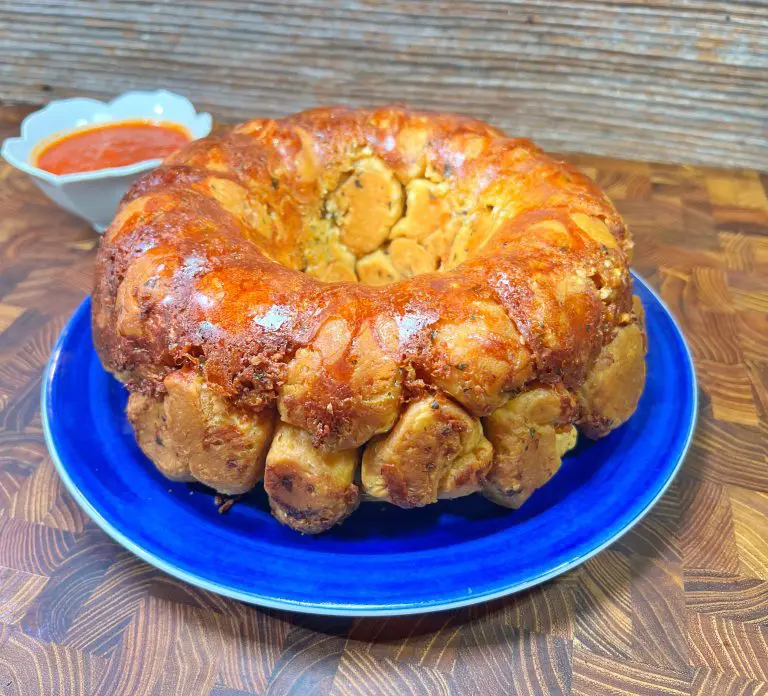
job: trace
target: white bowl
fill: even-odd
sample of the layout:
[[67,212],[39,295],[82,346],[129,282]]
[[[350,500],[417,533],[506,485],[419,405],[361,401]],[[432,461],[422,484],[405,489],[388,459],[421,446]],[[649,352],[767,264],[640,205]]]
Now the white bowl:
[[35,146],[44,139],[58,132],[89,125],[128,119],[149,119],[174,122],[185,126],[195,140],[210,134],[212,123],[210,113],[198,113],[189,100],[182,96],[163,90],[153,92],[143,91],[126,92],[107,103],[87,98],[74,98],[51,102],[44,108],[29,115],[21,123],[21,137],[5,139],[0,152],[6,161],[16,168],[28,174],[45,194],[64,209],[89,221],[97,232],[102,233],[110,223],[120,201],[133,181],[145,172],[158,166],[162,159],[152,159],[125,166],[61,175],[52,174],[35,166],[30,161]]

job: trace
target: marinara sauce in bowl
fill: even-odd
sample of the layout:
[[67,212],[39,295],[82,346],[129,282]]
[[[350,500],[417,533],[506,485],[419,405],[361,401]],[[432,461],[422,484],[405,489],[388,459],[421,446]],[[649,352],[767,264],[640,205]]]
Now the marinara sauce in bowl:
[[128,92],[107,103],[87,98],[65,99],[51,102],[44,108],[29,115],[22,123],[20,137],[6,139],[2,146],[2,156],[16,168],[28,174],[45,194],[64,209],[89,221],[97,232],[103,232],[112,220],[120,200],[137,177],[160,164],[164,158],[189,141],[209,135],[212,124],[211,114],[198,113],[186,98],[163,90],[152,92]]
[[33,163],[39,168],[58,175],[120,167],[158,158],[164,158],[193,139],[187,127],[171,122],[157,122],[137,119],[104,123],[53,136],[49,141],[38,144],[33,151]]

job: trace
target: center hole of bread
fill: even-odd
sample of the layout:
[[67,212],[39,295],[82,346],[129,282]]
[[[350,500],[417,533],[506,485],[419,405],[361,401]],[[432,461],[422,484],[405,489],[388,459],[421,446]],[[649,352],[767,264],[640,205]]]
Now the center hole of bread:
[[440,270],[449,258],[453,237],[447,185],[421,178],[402,183],[381,158],[365,157],[355,161],[352,170],[342,175],[323,199],[316,218],[307,223],[307,240],[304,248],[305,272],[326,282],[351,281],[374,285],[383,285],[420,274]]

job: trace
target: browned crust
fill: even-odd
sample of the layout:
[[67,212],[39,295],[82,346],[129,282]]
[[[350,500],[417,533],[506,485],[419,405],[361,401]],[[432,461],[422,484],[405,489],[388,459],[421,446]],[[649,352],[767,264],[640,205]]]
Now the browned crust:
[[[388,316],[402,327],[398,358],[402,366],[413,365],[419,380],[431,384],[431,374],[442,369],[441,356],[430,351],[430,333],[440,321],[462,320],[469,301],[488,300],[501,304],[513,320],[537,366],[539,379],[579,385],[601,346],[612,336],[617,316],[630,309],[631,287],[625,250],[603,248],[572,223],[568,215],[578,210],[603,219],[624,247],[628,238],[620,217],[592,181],[567,165],[550,159],[528,141],[506,138],[485,124],[459,117],[385,109],[374,112],[328,109],[308,112],[280,121],[260,121],[193,143],[160,169],[137,182],[125,200],[151,195],[143,211],[111,227],[102,243],[97,266],[94,308],[94,342],[106,367],[142,389],[156,388],[164,372],[204,359],[205,378],[227,396],[246,400],[257,409],[273,402],[283,371],[297,348],[308,345],[326,318],[344,315],[357,327],[376,316]],[[300,240],[300,209],[314,195],[283,154],[294,154],[302,145],[295,131],[300,128],[315,137],[317,157],[327,167],[354,143],[364,143],[397,171],[403,168],[401,152],[386,147],[387,139],[407,127],[426,130],[426,156],[434,170],[448,172],[451,184],[477,194],[488,183],[507,177],[527,206],[477,255],[451,272],[425,274],[381,288],[361,285],[326,284],[269,260],[249,238],[249,230],[215,201],[192,188],[192,184],[211,171],[244,183],[295,226],[285,225],[285,245]],[[168,250],[162,297],[148,293],[138,298],[145,329],[141,336],[125,337],[117,333],[119,315],[118,288],[132,263],[150,250]],[[601,303],[593,281],[569,298],[558,298],[553,278],[600,267],[607,258],[622,274],[612,303]],[[345,393],[343,378],[327,397],[337,414],[316,425],[318,442],[343,425]],[[461,163],[462,143],[469,137],[483,137],[485,151],[478,159]],[[565,227],[564,234],[526,234],[533,223],[558,219]],[[273,314],[276,307],[286,308],[280,324],[266,329],[252,320]]]
[[[549,157],[527,140],[509,138],[487,124],[468,118],[388,107],[376,110],[317,109],[280,120],[256,120],[192,143],[132,186],[100,246],[93,299],[93,340],[103,364],[137,394],[162,395],[164,377],[183,367],[199,371],[210,390],[248,412],[280,408],[281,417],[311,433],[314,446],[335,450],[358,446],[374,434],[385,430],[407,403],[428,393],[446,392],[476,417],[485,416],[529,384],[553,384],[577,393],[619,326],[634,323],[629,265],[631,242],[623,221],[599,188],[577,169]],[[469,235],[456,264],[379,287],[353,283],[325,283],[303,272],[301,251],[307,221],[323,214],[324,196],[339,186],[361,152],[384,163],[402,185],[419,178],[439,183],[457,200],[467,201],[462,220],[479,220],[500,210],[506,214],[488,238]],[[339,317],[346,322],[345,343],[329,358],[312,363],[316,378],[301,392],[285,393],[284,384],[299,350],[313,351],[324,326]],[[364,331],[392,383],[393,403],[365,400],[378,375],[352,374],[356,347]],[[444,347],[448,329],[475,321],[476,307],[500,307],[504,320],[489,318],[485,335],[466,342],[466,362]],[[618,423],[599,412],[604,395],[593,405],[588,395],[581,399],[582,424],[597,436]],[[241,192],[245,203],[236,209],[210,193],[213,184]],[[486,372],[470,369],[480,354],[494,357]],[[621,419],[634,409],[637,395],[628,395],[621,404]],[[371,333],[372,325],[395,328]],[[488,370],[503,376],[491,381]]]

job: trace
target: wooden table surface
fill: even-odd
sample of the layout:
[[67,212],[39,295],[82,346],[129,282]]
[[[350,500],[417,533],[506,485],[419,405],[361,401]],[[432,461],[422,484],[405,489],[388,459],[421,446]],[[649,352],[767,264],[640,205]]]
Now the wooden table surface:
[[[635,267],[656,286],[684,328],[695,358],[701,387],[701,409],[696,437],[680,475],[648,517],[624,538],[576,570],[533,590],[477,607],[425,616],[382,619],[320,618],[259,609],[213,595],[166,576],[123,550],[90,522],[63,489],[45,449],[38,410],[41,372],[63,323],[89,290],[97,236],[84,224],[50,204],[25,176],[0,165],[0,694],[210,695],[285,694],[544,694],[768,694],[768,178],[751,171],[729,171],[578,157],[573,159],[602,184],[627,219],[636,239]],[[0,138],[15,133],[21,111],[0,108]]]

